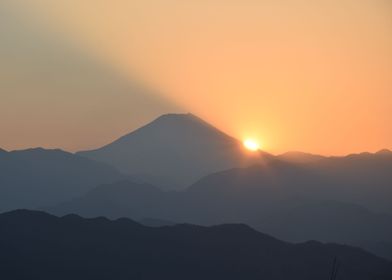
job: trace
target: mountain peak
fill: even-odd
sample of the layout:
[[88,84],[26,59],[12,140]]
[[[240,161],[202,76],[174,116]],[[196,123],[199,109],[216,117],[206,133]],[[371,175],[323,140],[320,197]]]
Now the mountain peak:
[[155,120],[164,119],[189,119],[198,118],[197,116],[193,115],[194,114],[187,112],[189,113],[167,113],[160,116]]
[[169,114],[164,114],[160,116],[145,126],[146,127],[150,126],[148,125],[158,124],[162,125],[164,123],[173,125],[177,124],[192,125],[200,125],[206,127],[204,128],[209,128],[219,132],[222,133],[219,129],[215,127],[201,118],[191,113],[167,113]]
[[[225,133],[197,116],[190,113],[183,114],[166,114],[159,117],[147,124],[121,137],[115,141],[96,150],[80,152],[79,155],[110,164],[127,174],[146,182],[168,189],[176,189],[185,188],[207,174],[248,164],[247,160],[251,157],[243,151],[241,142]],[[257,157],[253,155],[252,160]]]

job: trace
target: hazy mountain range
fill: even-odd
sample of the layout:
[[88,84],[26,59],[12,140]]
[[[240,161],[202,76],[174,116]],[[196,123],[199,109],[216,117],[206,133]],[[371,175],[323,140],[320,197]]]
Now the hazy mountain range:
[[[383,256],[392,258],[392,252],[390,247],[380,248],[375,245],[380,242],[387,244],[392,244],[392,216],[387,214],[378,214],[369,210],[365,207],[348,203],[312,199],[306,199],[300,196],[280,190],[269,189],[255,185],[228,184],[224,185],[215,182],[205,183],[204,188],[196,185],[185,191],[180,192],[174,191],[166,192],[150,185],[127,182],[99,186],[80,198],[46,210],[59,215],[70,213],[76,213],[88,217],[105,216],[113,218],[126,217],[142,221],[145,217],[153,217],[163,220],[181,223],[186,222],[204,225],[209,225],[235,222],[248,224],[257,229],[283,239],[296,242],[310,240],[317,240],[357,245],[362,245],[373,252]],[[221,178],[205,178],[217,181]],[[279,188],[277,184],[272,188]]]
[[158,228],[146,227],[127,219],[121,219],[113,221],[104,218],[84,219],[75,215],[70,215],[60,218],[40,212],[26,211],[15,211],[0,215],[0,259],[1,275],[6,279],[76,279],[223,279],[269,279],[284,280],[288,279],[299,280],[329,279],[334,258],[338,261],[338,279],[374,280],[388,280],[392,278],[392,267],[391,263],[357,248],[333,244],[323,244],[315,241],[298,244],[290,244],[258,232],[245,225],[233,224],[209,227],[203,227],[185,224]]
[[99,184],[112,182],[125,179],[126,177],[109,165],[90,160],[70,153],[59,150],[46,150],[39,148],[19,151],[6,152],[5,150],[0,150],[0,210],[5,211],[5,210],[21,208],[35,208],[40,206],[56,204],[79,196],[90,190]]
[[241,142],[227,135],[192,114],[168,114],[104,147],[97,150],[73,154],[57,150],[36,149],[10,152],[0,151],[0,210],[23,208],[39,208],[60,215],[74,213],[89,217],[102,216],[114,218],[127,217],[153,225],[180,223],[184,222],[205,225],[228,223],[246,223],[259,230],[288,241],[299,242],[314,240],[358,245],[379,255],[392,259],[392,152],[384,150],[374,154],[367,153],[338,157],[327,157],[296,152],[275,156],[261,151],[253,153],[244,150]]

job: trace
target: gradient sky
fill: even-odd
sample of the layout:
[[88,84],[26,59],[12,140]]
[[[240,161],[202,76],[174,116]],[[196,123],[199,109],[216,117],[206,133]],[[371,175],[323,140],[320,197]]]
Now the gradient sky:
[[237,138],[251,137],[260,141],[265,149],[274,153],[295,150],[332,155],[392,148],[392,3],[388,0],[288,0],[284,1],[268,0],[145,0],[141,1],[109,0],[5,0],[0,2],[0,148],[17,149],[35,146],[58,147],[71,151],[92,148],[105,144],[166,112],[192,112]]

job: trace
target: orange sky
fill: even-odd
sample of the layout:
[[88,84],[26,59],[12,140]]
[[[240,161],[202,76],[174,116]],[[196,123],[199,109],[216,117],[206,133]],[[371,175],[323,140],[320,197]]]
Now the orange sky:
[[0,148],[13,149],[34,146],[59,147],[69,150],[92,148],[102,145],[166,112],[192,112],[238,138],[252,137],[260,141],[265,149],[274,153],[294,150],[337,155],[392,147],[392,5],[388,0],[351,0],[321,1],[289,0],[285,1],[227,0],[200,0],[196,1],[162,0],[127,1],[123,0],[76,0],[62,1],[40,0],[4,0],[0,5],[5,17],[0,15],[0,40],[7,43],[0,45],[0,98]]

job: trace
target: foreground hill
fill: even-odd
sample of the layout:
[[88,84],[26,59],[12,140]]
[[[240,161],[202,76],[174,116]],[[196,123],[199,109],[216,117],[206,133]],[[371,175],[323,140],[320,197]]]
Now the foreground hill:
[[146,227],[127,219],[111,221],[104,218],[84,219],[75,215],[70,215],[60,218],[41,212],[20,210],[0,215],[0,265],[2,277],[10,280],[15,279],[142,279],[248,279],[305,280],[328,279],[331,273],[333,260],[336,256],[339,263],[338,279],[372,280],[388,280],[392,278],[392,264],[360,249],[347,246],[310,242],[299,244],[292,244],[283,242],[258,232],[244,225],[226,225],[207,227],[184,225],[156,228]]
[[195,116],[191,114],[168,114],[160,117],[145,126],[140,128],[97,150],[79,152],[78,154],[85,157],[113,165],[121,171],[155,185],[167,189],[179,189],[187,187],[202,177],[211,173],[235,167],[247,166],[261,160],[261,155],[267,156],[267,153],[251,153],[244,151],[242,143]]
[[99,184],[108,183],[127,178],[110,166],[59,150],[47,150],[38,148],[26,150],[7,152],[0,149],[0,211],[19,208],[33,208],[44,205],[51,205],[62,202],[81,195]]

